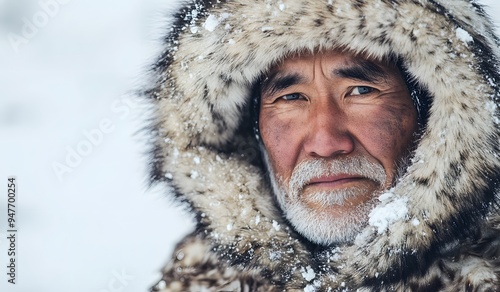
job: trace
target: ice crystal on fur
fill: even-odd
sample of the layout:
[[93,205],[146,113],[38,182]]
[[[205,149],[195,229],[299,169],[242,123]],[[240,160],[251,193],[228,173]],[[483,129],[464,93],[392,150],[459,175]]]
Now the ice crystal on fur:
[[377,228],[378,234],[383,234],[389,227],[393,223],[397,221],[405,218],[408,212],[407,203],[409,198],[403,197],[393,198],[396,196],[392,193],[388,192],[383,194],[379,198],[381,204],[377,206],[370,212],[369,217],[369,224]]
[[473,41],[473,39],[469,33],[461,28],[457,28],[456,30],[456,34],[457,38],[464,42],[466,44]]
[[305,267],[307,268],[303,268],[301,269],[302,275],[306,281],[310,281],[314,279],[316,276],[316,272],[315,274],[314,269],[309,266]]
[[216,16],[212,15],[209,15],[209,16],[206,20],[204,24],[204,28],[207,30],[211,32],[215,30],[215,28],[219,25],[219,21]]

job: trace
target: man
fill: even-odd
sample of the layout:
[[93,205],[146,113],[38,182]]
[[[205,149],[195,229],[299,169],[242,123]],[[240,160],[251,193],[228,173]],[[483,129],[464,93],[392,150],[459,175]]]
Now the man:
[[500,290],[499,142],[500,136],[497,39],[481,6],[473,1],[400,0],[268,1],[195,2],[180,10],[167,40],[167,48],[154,67],[155,83],[147,93],[154,102],[152,181],[165,181],[173,188],[177,199],[186,204],[197,220],[196,230],[178,245],[153,291],[491,291]]
[[271,178],[274,192],[287,218],[297,231],[315,243],[327,245],[351,241],[364,226],[376,198],[375,194],[390,187],[394,181],[399,161],[406,156],[417,129],[417,113],[402,77],[394,65],[368,61],[362,57],[342,52],[329,52],[290,57],[271,70],[270,75],[263,83],[260,98],[260,110],[259,127],[268,161],[266,165],[271,167]]

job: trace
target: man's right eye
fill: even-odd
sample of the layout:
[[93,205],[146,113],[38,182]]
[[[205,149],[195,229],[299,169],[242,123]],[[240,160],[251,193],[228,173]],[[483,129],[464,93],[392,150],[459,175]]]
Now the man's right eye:
[[281,98],[288,101],[293,100],[297,100],[301,98],[301,95],[298,93],[291,93],[293,94],[289,94],[281,96]]

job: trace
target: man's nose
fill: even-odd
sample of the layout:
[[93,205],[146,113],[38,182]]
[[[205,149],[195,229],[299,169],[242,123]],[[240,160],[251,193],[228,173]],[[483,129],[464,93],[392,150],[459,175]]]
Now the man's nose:
[[307,127],[308,129],[307,135],[304,144],[304,149],[308,155],[315,157],[320,157],[329,158],[350,153],[354,150],[355,145],[354,138],[348,130],[348,125],[349,121],[347,117],[340,108],[340,107],[333,102],[329,102],[327,101],[316,105],[310,113]]

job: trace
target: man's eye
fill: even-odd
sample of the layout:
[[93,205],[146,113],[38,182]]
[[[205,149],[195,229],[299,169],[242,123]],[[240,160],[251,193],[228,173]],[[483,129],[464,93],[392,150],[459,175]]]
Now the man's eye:
[[351,95],[361,95],[370,93],[374,91],[374,88],[367,86],[357,86],[353,88],[350,94]]
[[297,100],[301,98],[301,95],[298,93],[291,93],[293,94],[289,94],[281,96],[281,98],[288,101],[291,100]]

